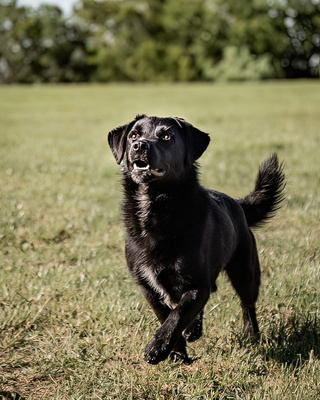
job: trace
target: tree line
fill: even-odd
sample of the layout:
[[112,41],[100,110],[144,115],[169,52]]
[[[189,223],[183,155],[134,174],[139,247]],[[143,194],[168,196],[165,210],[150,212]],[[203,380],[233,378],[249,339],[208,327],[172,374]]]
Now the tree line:
[[36,9],[17,5],[17,0],[2,0],[0,4],[0,83],[144,81],[197,81],[274,79],[278,78],[319,77],[320,63],[320,0],[117,0],[82,0],[77,3],[71,16],[66,17],[57,6],[43,5]]

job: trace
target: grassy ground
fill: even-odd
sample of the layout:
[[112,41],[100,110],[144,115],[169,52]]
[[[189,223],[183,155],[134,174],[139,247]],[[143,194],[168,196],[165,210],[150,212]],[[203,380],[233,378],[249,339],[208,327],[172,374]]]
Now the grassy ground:
[[[319,241],[320,180],[319,161],[320,137],[320,83],[316,81],[214,85],[145,85],[0,87],[0,398],[65,399],[320,399],[320,294]],[[201,160],[203,184],[237,197],[247,194],[252,189],[259,162],[275,151],[285,160],[288,183],[285,204],[271,224],[256,232],[262,267],[262,285],[257,314],[263,336],[259,344],[246,343],[241,336],[241,314],[238,300],[225,276],[218,278],[218,290],[206,307],[204,337],[187,348],[194,362],[190,367],[165,362],[152,367],[143,361],[143,350],[158,324],[126,270],[123,253],[123,228],[120,222],[119,207],[121,192],[118,180],[119,172],[104,139],[109,130],[132,119],[137,113],[181,116],[212,135],[211,145]]]

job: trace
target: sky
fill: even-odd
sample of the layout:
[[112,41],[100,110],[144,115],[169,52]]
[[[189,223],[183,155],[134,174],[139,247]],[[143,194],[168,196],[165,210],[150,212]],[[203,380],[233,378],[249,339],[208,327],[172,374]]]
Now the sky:
[[62,9],[66,16],[70,15],[72,10],[72,6],[76,3],[76,0],[18,0],[18,5],[21,6],[25,5],[26,6],[30,6],[37,7],[42,4],[46,3],[47,4],[51,4],[59,6]]

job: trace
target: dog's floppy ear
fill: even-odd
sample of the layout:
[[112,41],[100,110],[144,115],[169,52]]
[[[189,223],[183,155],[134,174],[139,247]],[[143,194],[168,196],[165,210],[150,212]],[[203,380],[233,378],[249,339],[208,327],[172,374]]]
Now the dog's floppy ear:
[[208,134],[198,129],[186,121],[182,118],[175,117],[175,120],[179,127],[185,131],[185,137],[187,145],[187,149],[186,160],[187,165],[192,165],[203,153],[207,148],[210,142],[210,138]]
[[135,119],[129,123],[118,127],[112,130],[108,133],[108,142],[112,152],[115,158],[117,163],[120,164],[124,156],[127,136],[135,122],[144,117],[146,116],[144,115],[137,115]]

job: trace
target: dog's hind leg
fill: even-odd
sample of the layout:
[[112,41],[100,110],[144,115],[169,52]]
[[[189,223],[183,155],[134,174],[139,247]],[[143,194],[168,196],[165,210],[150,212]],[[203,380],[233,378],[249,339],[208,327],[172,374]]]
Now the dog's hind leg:
[[242,307],[244,327],[245,334],[251,337],[258,337],[259,333],[259,329],[256,314],[256,310],[255,305],[259,294],[260,276],[260,267],[254,238],[251,232],[252,241],[246,241],[231,262],[227,265],[226,270],[232,284],[240,298]]

